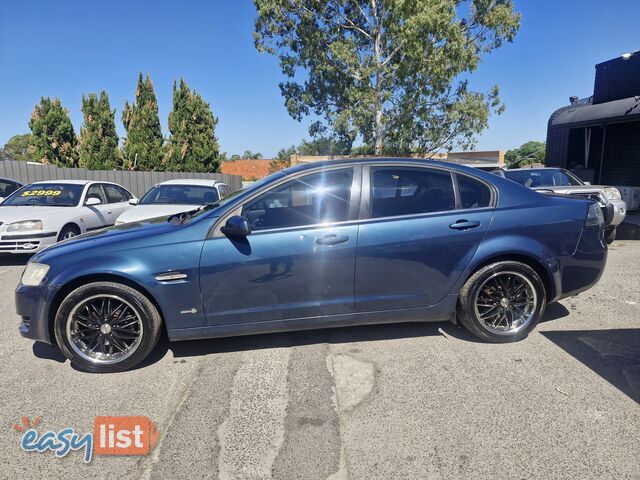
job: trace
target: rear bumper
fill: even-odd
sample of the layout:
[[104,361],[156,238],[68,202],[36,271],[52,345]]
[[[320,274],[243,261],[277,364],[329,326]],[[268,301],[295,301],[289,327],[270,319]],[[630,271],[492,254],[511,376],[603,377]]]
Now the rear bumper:
[[0,238],[0,253],[34,253],[56,243],[58,234],[57,232],[53,232],[10,234],[3,232]]
[[610,225],[614,227],[622,223],[626,216],[626,210],[627,212],[626,203],[624,200],[612,200],[608,203],[613,206],[613,217],[610,223]]
[[555,301],[575,295],[592,287],[600,280],[605,268],[608,252],[602,229],[595,227],[588,227],[583,230],[577,249],[572,255],[559,257],[555,260],[552,260],[550,265],[556,287],[555,297],[550,300]]

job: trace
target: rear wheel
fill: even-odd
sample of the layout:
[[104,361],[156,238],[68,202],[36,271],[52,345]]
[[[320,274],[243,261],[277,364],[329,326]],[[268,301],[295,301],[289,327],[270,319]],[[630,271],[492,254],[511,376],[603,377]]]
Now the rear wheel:
[[458,305],[458,317],[466,328],[475,335],[487,341],[503,343],[521,340],[535,327],[544,313],[546,305],[546,297],[544,285],[536,271],[524,263],[513,261],[500,261],[482,268],[472,275],[461,290]]
[[80,234],[79,230],[76,226],[72,225],[66,225],[61,231],[58,237],[58,242],[60,241],[69,239],[74,237]]
[[616,237],[616,227],[607,227],[604,232],[605,240],[607,244],[612,244],[614,241]]
[[90,372],[116,372],[130,369],[147,357],[157,343],[161,332],[161,318],[159,312],[148,298],[136,290],[125,285],[109,282],[98,282],[85,285],[73,291],[63,300],[56,315],[54,329],[57,342],[66,357],[79,369]]

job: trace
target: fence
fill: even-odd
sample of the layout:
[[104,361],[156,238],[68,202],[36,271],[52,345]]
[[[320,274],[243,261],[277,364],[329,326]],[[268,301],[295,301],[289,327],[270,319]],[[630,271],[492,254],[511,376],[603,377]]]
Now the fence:
[[142,196],[147,190],[157,183],[173,179],[187,179],[191,178],[219,180],[230,186],[233,192],[242,188],[242,176],[217,173],[160,172],[90,170],[83,168],[61,168],[50,165],[41,165],[23,161],[5,160],[0,162],[0,176],[18,181],[26,184],[38,181],[55,180],[87,180],[113,182],[121,185],[138,197]]

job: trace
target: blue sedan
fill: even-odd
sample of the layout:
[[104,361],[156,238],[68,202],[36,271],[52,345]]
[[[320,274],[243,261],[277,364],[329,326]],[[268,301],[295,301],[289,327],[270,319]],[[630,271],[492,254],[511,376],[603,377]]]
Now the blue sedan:
[[90,233],[51,247],[35,255],[26,267],[16,293],[17,310],[22,319],[19,329],[23,337],[56,344],[78,368],[96,373],[129,370],[151,352],[164,329],[172,341],[259,333],[405,321],[458,321],[482,340],[507,343],[525,338],[542,317],[547,304],[588,289],[600,279],[607,259],[602,213],[597,204],[587,200],[544,195],[490,173],[451,164],[419,160],[381,158],[327,162],[295,167],[276,173],[245,190],[195,211]]

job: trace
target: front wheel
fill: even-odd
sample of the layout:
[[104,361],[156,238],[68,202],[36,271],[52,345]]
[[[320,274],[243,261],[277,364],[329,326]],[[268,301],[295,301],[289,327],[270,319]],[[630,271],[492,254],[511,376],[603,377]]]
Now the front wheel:
[[145,295],[134,289],[122,284],[110,282],[95,282],[80,287],[70,293],[62,302],[56,315],[54,327],[56,340],[62,351],[74,366],[84,371],[102,373],[122,371],[130,369],[147,357],[157,343],[161,332],[161,317],[155,306]]
[[472,333],[484,340],[492,342],[503,343],[521,340],[535,327],[544,313],[546,305],[546,297],[544,285],[536,271],[524,263],[513,261],[500,261],[482,268],[469,278],[460,292],[457,315],[463,325]]

